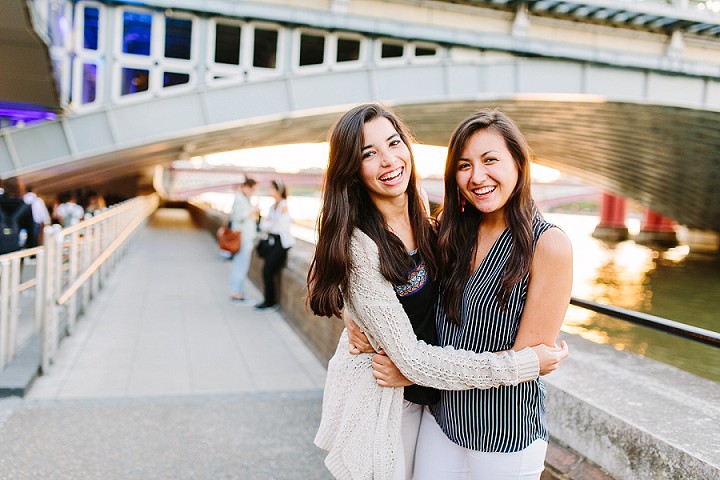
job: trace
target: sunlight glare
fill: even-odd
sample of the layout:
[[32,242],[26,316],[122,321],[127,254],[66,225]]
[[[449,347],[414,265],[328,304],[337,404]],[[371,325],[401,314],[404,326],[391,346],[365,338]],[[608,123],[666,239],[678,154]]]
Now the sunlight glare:
[[[328,146],[327,142],[315,143],[293,144],[229,151],[207,155],[202,159],[196,157],[192,159],[194,164],[199,161],[211,166],[229,165],[253,168],[271,168],[280,172],[296,172],[308,169],[324,169],[327,163],[328,153]],[[422,178],[431,176],[442,177],[448,148],[430,145],[414,144],[413,149],[417,171]],[[543,182],[551,182],[558,179],[561,175],[558,170],[531,163],[531,175],[534,181]]]
[[535,163],[531,163],[530,169],[530,173],[533,181],[543,183],[547,183],[552,182],[560,178],[561,174],[558,170]]

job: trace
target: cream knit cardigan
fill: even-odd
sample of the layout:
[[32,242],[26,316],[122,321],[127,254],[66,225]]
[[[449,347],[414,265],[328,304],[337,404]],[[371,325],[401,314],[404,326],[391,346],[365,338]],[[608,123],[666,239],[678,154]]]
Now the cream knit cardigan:
[[[486,352],[481,354],[445,347],[431,346],[417,339],[391,284],[380,273],[377,245],[365,234],[356,228],[351,241],[352,266],[344,299],[349,312],[376,350],[382,348],[406,377],[417,384],[447,390],[458,390],[513,385],[536,378],[539,373],[539,361],[533,350],[528,348],[518,352],[509,351],[498,355]],[[343,331],[335,353],[329,363],[323,401],[321,422],[314,444],[328,451],[325,463],[330,472],[338,479],[362,479],[391,480],[398,452],[400,448],[403,388],[384,388],[377,385],[372,374],[372,354],[350,355],[347,332]]]

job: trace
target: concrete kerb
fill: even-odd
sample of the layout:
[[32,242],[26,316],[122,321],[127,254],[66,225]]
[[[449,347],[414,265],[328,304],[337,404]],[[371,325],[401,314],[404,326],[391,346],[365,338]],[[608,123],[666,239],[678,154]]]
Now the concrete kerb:
[[720,384],[699,377],[653,360],[598,344],[567,334],[562,335],[570,343],[571,356],[558,371],[543,379],[548,392],[547,402],[548,422],[553,436],[603,467],[615,477],[625,479],[701,479],[720,478],[720,437],[716,426],[720,423],[720,406],[716,403],[720,395]]
[[39,373],[40,365],[40,338],[39,334],[35,334],[18,350],[14,359],[5,369],[0,372],[0,398],[5,397],[16,396],[23,397],[27,392],[35,379]]

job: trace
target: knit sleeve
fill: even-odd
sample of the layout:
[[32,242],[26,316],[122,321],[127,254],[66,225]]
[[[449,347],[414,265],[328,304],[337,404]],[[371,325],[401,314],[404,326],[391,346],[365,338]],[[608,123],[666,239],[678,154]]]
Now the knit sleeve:
[[519,352],[510,351],[497,354],[489,352],[478,353],[446,347],[431,346],[416,338],[409,319],[396,296],[393,287],[380,273],[378,252],[375,243],[362,232],[356,231],[351,242],[352,265],[346,297],[348,309],[376,348],[382,348],[406,377],[416,384],[447,390],[462,390],[474,388],[486,389],[503,385],[513,385],[536,378],[539,373],[539,364],[533,349],[527,348]]

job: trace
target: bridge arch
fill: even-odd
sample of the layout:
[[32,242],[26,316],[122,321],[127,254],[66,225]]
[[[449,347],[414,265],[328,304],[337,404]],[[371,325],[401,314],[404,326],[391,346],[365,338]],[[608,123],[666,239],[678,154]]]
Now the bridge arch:
[[[425,143],[444,145],[455,122],[480,106],[499,106],[513,115],[522,126],[542,163],[569,171],[609,191],[631,197],[690,227],[718,229],[720,207],[711,190],[717,185],[719,135],[715,128],[720,116],[720,82],[711,65],[666,56],[664,46],[651,56],[638,55],[658,33],[643,32],[631,56],[598,48],[579,48],[543,39],[521,42],[513,34],[473,35],[467,30],[432,23],[419,30],[417,24],[377,19],[371,22],[357,15],[308,15],[306,10],[256,5],[254,12],[234,10],[234,18],[219,17],[220,12],[169,11],[80,0],[76,5],[75,44],[54,49],[73,69],[72,86],[65,89],[70,111],[58,121],[3,132],[0,148],[0,171],[3,176],[21,175],[38,188],[62,189],[84,179],[90,170],[99,182],[186,156],[247,147],[322,140],[338,114],[352,104],[378,99],[396,107],[414,127],[418,138]],[[513,28],[514,16],[499,12],[493,20]],[[87,81],[88,65],[97,67],[94,83]],[[691,169],[676,160],[688,156],[694,160]],[[138,71],[149,76],[144,81],[133,77]]]

